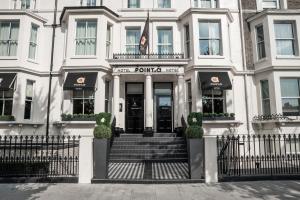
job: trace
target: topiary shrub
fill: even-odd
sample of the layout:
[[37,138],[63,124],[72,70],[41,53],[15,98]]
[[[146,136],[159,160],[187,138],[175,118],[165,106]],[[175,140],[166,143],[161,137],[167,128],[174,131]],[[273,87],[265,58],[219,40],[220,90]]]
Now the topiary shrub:
[[103,112],[104,113],[99,113],[96,117],[96,121],[97,125],[104,125],[108,127],[110,127],[111,115],[111,113],[107,113]]
[[101,125],[100,125],[94,128],[94,137],[98,139],[110,139],[112,134],[111,128],[103,124]]
[[185,133],[187,138],[191,139],[196,138],[201,139],[203,136],[203,132],[204,134],[203,128],[201,126],[193,125],[191,126],[190,126],[186,129]]
[[191,126],[202,126],[203,114],[200,112],[194,112],[190,113],[187,120],[190,127]]

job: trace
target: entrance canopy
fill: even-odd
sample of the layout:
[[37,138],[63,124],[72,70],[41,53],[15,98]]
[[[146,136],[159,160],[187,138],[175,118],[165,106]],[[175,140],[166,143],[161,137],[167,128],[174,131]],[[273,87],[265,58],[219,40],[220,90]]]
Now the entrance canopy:
[[10,89],[12,89],[14,81],[15,81],[17,74],[15,73],[0,73],[0,91],[6,91]]
[[97,79],[97,72],[91,72],[87,73],[68,73],[63,88],[65,90],[94,90],[96,81]]
[[204,90],[230,90],[232,89],[232,85],[227,72],[199,72],[199,83],[201,83],[201,89]]

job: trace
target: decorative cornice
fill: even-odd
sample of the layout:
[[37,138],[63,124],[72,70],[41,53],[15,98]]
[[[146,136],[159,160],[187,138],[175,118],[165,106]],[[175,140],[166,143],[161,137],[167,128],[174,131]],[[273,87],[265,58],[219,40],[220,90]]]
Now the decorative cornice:
[[191,14],[226,14],[231,23],[232,21],[233,23],[234,19],[231,13],[230,9],[220,8],[209,9],[205,8],[189,8],[189,9],[179,16],[179,20],[181,20],[187,16]]
[[286,10],[276,9],[266,9],[268,10],[263,10],[263,11],[259,13],[254,15],[247,19],[247,22],[251,22],[259,18],[269,15],[300,15],[300,9],[290,9]]
[[1,9],[0,10],[0,15],[11,15],[9,16],[16,15],[26,15],[42,22],[42,23],[46,23],[48,20],[38,15],[33,12],[26,10],[19,10],[3,9],[5,10]]

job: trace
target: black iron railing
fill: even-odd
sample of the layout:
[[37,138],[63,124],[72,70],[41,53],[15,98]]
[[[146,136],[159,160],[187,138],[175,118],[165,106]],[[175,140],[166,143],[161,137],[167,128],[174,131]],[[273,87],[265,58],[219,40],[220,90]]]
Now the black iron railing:
[[289,176],[300,175],[300,134],[294,134],[290,135],[246,135],[222,136],[217,138],[218,158],[218,168],[219,178],[237,177],[262,176]]
[[114,54],[113,55],[113,59],[118,59],[122,60],[131,59],[184,59],[184,54],[180,53],[176,53],[162,54],[157,54],[157,53],[142,55],[144,54],[139,54],[121,53],[116,53]]
[[255,121],[261,121],[276,120],[292,120],[292,119],[282,114],[272,114],[268,115],[262,115],[254,116],[253,119]]
[[0,136],[0,177],[78,177],[79,157],[79,137],[72,136],[48,136],[50,137],[42,136]]

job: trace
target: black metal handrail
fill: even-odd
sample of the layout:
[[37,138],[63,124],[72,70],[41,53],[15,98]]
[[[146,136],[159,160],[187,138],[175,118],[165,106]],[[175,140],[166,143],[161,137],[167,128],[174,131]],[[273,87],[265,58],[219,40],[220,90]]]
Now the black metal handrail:
[[184,54],[182,53],[171,53],[161,54],[157,53],[147,54],[140,54],[122,53],[114,53],[113,55],[113,59],[118,59],[122,60],[131,59],[184,59]]

